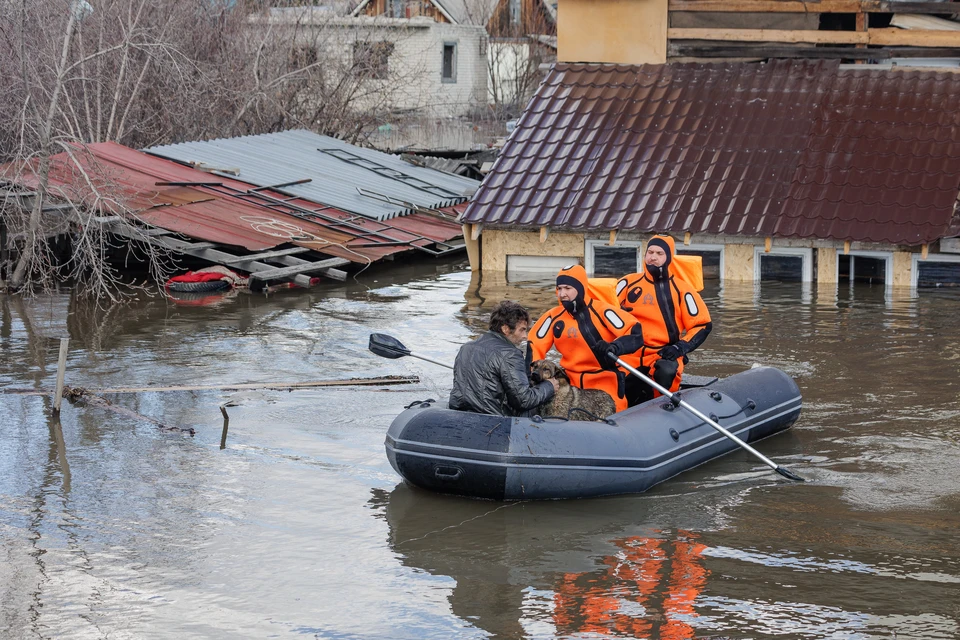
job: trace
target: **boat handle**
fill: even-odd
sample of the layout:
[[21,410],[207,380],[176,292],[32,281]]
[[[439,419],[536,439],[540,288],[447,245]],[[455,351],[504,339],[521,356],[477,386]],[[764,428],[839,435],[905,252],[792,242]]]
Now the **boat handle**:
[[435,467],[435,475],[438,479],[446,481],[455,481],[459,480],[462,474],[462,469],[458,467]]

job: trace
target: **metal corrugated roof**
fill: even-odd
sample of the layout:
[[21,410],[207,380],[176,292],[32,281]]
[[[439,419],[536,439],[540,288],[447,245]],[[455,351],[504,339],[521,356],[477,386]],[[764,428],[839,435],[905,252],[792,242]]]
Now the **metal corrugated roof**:
[[465,213],[464,222],[583,229],[606,229],[829,238],[914,244],[935,240],[947,231],[960,183],[960,76],[929,71],[842,70],[833,61],[777,61],[764,64],[746,63],[649,65],[645,66],[558,64],[539,89]]
[[[391,222],[378,222],[301,199],[291,199],[270,190],[260,190],[249,198],[251,185],[234,179],[222,178],[113,143],[96,143],[79,149],[74,153],[95,185],[117,200],[100,200],[89,189],[85,179],[63,153],[52,157],[50,176],[50,192],[109,213],[126,214],[131,211],[137,220],[194,238],[258,251],[289,243],[305,247],[321,253],[363,264],[385,256],[457,237],[461,232],[460,225],[452,220],[459,213],[456,209],[447,211],[451,221],[416,213]],[[28,172],[15,179],[20,185],[36,186],[36,176]],[[183,183],[213,183],[223,186],[182,186]],[[158,182],[182,183],[177,186],[157,185]]]
[[438,209],[464,202],[479,186],[479,181],[408,164],[397,156],[357,146],[304,130],[293,130],[277,133],[153,147],[148,153],[195,165],[201,165],[220,176],[231,177],[260,186],[278,185],[309,179],[307,183],[282,187],[282,192],[379,220],[412,213],[418,207]]

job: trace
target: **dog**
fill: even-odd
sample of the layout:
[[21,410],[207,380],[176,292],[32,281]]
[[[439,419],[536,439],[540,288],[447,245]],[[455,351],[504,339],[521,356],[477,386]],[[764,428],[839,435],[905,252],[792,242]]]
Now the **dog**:
[[538,414],[545,417],[567,417],[571,419],[588,419],[589,415],[585,411],[602,419],[616,412],[616,406],[612,397],[604,391],[599,389],[581,389],[570,384],[569,379],[563,368],[556,364],[547,360],[538,360],[531,364],[532,375],[534,379],[547,380],[552,378],[558,381],[559,387],[555,395],[547,402],[538,407]]

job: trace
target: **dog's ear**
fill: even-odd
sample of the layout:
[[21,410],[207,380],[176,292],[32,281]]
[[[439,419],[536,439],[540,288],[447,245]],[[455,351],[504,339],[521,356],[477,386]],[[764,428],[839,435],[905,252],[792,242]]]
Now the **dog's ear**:
[[554,378],[565,380],[569,382],[569,378],[566,371],[561,367],[559,365],[555,365]]

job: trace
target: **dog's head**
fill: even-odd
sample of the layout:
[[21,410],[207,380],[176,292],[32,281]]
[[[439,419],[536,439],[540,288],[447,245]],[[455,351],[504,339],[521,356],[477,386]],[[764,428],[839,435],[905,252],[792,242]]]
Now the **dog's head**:
[[533,378],[541,380],[547,380],[553,378],[560,380],[568,380],[565,370],[557,364],[547,360],[537,360],[532,363],[531,368]]

